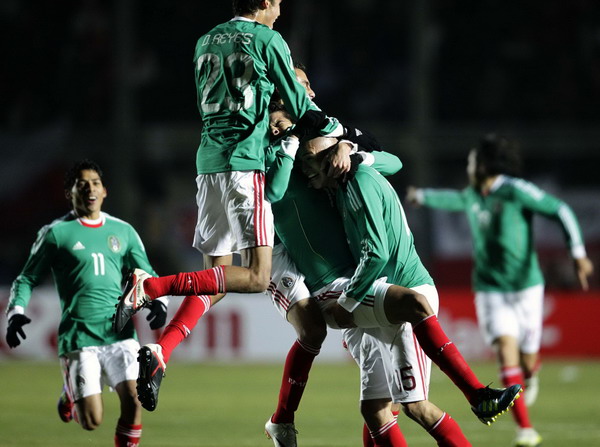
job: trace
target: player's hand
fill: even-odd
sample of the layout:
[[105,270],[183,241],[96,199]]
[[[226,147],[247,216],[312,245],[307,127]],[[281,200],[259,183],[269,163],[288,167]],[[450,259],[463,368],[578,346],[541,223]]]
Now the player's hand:
[[319,130],[323,128],[328,120],[326,115],[322,111],[314,110],[307,110],[302,116],[291,131],[291,134],[297,136],[300,140],[306,136],[311,132]]
[[350,127],[344,127],[344,133],[342,136],[343,139],[349,140],[359,145],[363,149],[368,152],[371,152],[377,150],[381,150],[381,145],[374,136],[370,133],[366,131],[362,131],[356,128]]
[[327,176],[334,178],[338,178],[349,172],[351,168],[351,164],[350,153],[352,149],[352,145],[346,142],[339,142],[333,150],[323,159],[322,166],[322,170],[327,169]]
[[8,324],[6,338],[7,343],[10,348],[14,348],[20,345],[21,341],[19,338],[19,336],[24,340],[26,336],[22,328],[25,325],[30,323],[32,320],[23,314],[15,314],[9,319]]
[[336,302],[331,308],[331,312],[332,316],[339,327],[343,329],[356,327],[356,324],[354,322],[353,316],[351,312],[349,312]]
[[412,186],[408,186],[406,195],[405,200],[410,204],[417,207],[421,205],[420,204],[417,198],[417,193],[418,189],[416,187]]
[[161,300],[155,299],[156,300],[151,300],[147,306],[150,310],[149,314],[147,315],[146,319],[149,323],[150,328],[154,330],[162,327],[165,325],[167,316],[167,307]]
[[583,290],[587,291],[589,289],[588,278],[593,272],[593,265],[590,259],[586,257],[582,258],[574,259],[575,267],[579,282]]

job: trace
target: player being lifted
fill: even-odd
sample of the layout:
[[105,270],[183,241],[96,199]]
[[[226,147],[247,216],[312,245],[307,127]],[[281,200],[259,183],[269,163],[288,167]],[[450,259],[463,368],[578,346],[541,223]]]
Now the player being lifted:
[[[291,155],[298,146],[298,139],[311,129],[327,134],[341,135],[346,131],[336,120],[328,118],[312,102],[296,79],[288,46],[279,34],[271,28],[280,14],[280,0],[233,0],[235,18],[219,25],[197,40],[194,58],[198,106],[203,124],[200,143],[197,153],[198,218],[193,245],[204,254],[205,265],[211,269],[151,279],[143,270],[136,270],[132,276],[131,287],[125,291],[115,313],[115,331],[119,331],[134,313],[155,298],[166,295],[200,295],[201,299],[184,300],[174,320],[168,325],[158,343],[143,347],[140,351],[140,375],[138,381],[138,396],[145,409],[155,409],[160,383],[171,352],[208,309],[222,298],[225,292],[251,293],[265,291],[269,284],[273,238],[273,220],[270,204],[264,199],[265,153],[269,144],[268,123],[268,104],[275,87],[283,99],[289,112],[298,123],[293,134],[285,139]],[[243,267],[231,265],[233,252],[241,252]]]
[[[422,264],[415,250],[413,239],[397,195],[389,183],[376,171],[366,165],[359,165],[354,176],[340,182],[327,176],[322,161],[329,154],[315,145],[307,147],[303,165],[312,186],[317,189],[327,189],[334,194],[352,254],[357,266],[349,277],[340,278],[317,293],[316,298],[323,302],[328,324],[342,328],[359,327],[389,327],[409,322],[422,350],[454,383],[463,392],[477,417],[488,425],[511,406],[521,390],[521,385],[516,385],[503,389],[492,389],[481,384],[456,347],[448,338],[439,324],[433,308],[438,302],[437,292],[431,278]],[[375,415],[375,427],[392,422],[391,406],[386,404],[368,411]],[[370,402],[376,406],[384,402]],[[388,436],[397,437],[399,432]],[[389,429],[396,430],[392,424]]]
[[413,204],[451,211],[466,212],[473,238],[475,304],[480,328],[485,339],[496,351],[502,379],[505,385],[525,384],[525,398],[516,402],[513,413],[518,429],[514,445],[519,447],[538,446],[543,439],[532,426],[526,405],[534,402],[538,389],[536,371],[539,365],[539,352],[542,333],[544,282],[534,247],[532,218],[537,213],[561,224],[573,257],[578,279],[582,288],[588,290],[587,277],[593,273],[593,265],[587,257],[577,219],[569,206],[531,183],[515,176],[519,172],[520,160],[516,143],[494,134],[483,136],[479,144],[469,152],[467,170],[470,185],[462,191],[408,188],[407,200]]
[[[8,324],[6,339],[11,348],[16,348],[25,337],[23,326],[32,321],[24,314],[34,289],[52,272],[58,293],[62,312],[58,333],[58,352],[64,380],[63,392],[58,404],[59,417],[66,423],[74,419],[86,430],[95,430],[103,422],[102,388],[105,384],[117,391],[121,404],[121,411],[114,437],[115,447],[138,446],[142,431],[142,409],[136,397],[135,381],[138,374],[137,353],[139,346],[133,325],[129,323],[118,335],[111,329],[111,318],[114,312],[115,296],[121,289],[122,269],[142,268],[154,274],[139,236],[129,224],[100,211],[107,193],[101,168],[92,161],[85,160],[76,164],[66,173],[64,186],[66,195],[71,205],[71,212],[43,227],[39,232],[28,259],[21,273],[12,284],[7,312]],[[157,329],[166,323],[166,300],[153,302],[148,317],[151,329]]]

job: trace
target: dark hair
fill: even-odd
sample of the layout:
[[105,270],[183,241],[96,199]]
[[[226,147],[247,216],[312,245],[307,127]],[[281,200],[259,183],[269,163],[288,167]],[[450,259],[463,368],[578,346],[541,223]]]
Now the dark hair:
[[485,135],[480,141],[479,145],[475,148],[477,165],[484,168],[485,174],[489,176],[503,174],[514,176],[520,175],[521,169],[521,160],[519,152],[519,147],[517,143],[494,133],[490,133]]
[[283,111],[287,112],[286,108],[281,100],[273,100],[273,97],[270,102],[268,108],[269,113],[271,113],[279,111]]
[[[233,11],[234,15],[238,16],[248,14],[252,14],[258,11],[263,0],[233,0]],[[272,4],[272,0],[268,0],[271,2]]]
[[71,189],[79,177],[81,170],[92,170],[96,172],[99,176],[103,182],[103,172],[99,165],[95,162],[91,160],[87,159],[82,160],[77,162],[65,173],[64,180],[64,189],[67,190],[71,190]]

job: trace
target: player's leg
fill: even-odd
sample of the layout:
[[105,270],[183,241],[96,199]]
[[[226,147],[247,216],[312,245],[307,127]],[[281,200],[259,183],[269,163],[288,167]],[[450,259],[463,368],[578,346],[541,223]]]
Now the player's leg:
[[116,385],[115,388],[120,400],[120,417],[117,424],[114,437],[115,447],[133,447],[139,445],[142,432],[142,408],[137,398],[136,384],[136,380],[126,380]]
[[272,250],[274,234],[273,227],[273,217],[270,204],[264,197],[264,173],[259,171],[243,171],[201,175],[197,177],[198,191],[197,195],[198,217],[194,238],[194,247],[206,255],[214,259],[230,256],[231,253],[240,252],[245,262],[242,267],[212,262],[210,267],[202,271],[180,273],[162,277],[151,277],[137,269],[117,307],[114,326],[115,331],[120,332],[129,319],[150,300],[167,295],[187,296],[192,295],[218,295],[228,292],[252,293],[265,291],[268,286],[270,275]]
[[[492,340],[492,345],[497,355],[502,380],[505,386],[520,385],[525,385],[525,377],[521,365],[522,351],[538,352],[541,340],[541,329],[543,289],[540,285],[519,292],[503,293],[478,293],[477,297],[482,313],[481,317],[487,326],[488,338]],[[542,439],[533,427],[526,404],[527,390],[525,390],[525,399],[516,400],[512,414],[517,426],[517,434],[514,445],[533,446],[540,444]]]
[[408,445],[401,431],[396,418],[392,411],[392,403],[390,399],[382,399],[362,400],[360,404],[360,411],[370,432],[375,447],[404,447]]
[[320,351],[321,346],[326,336],[326,326],[318,305],[313,298],[308,298],[310,294],[304,283],[304,277],[298,270],[285,251],[284,247],[280,244],[274,248],[270,283],[266,293],[271,299],[276,309],[294,328],[297,335],[297,339],[288,352],[284,366],[277,407],[274,413],[265,425],[265,434],[273,439],[285,440],[285,445],[295,445],[296,434],[294,423],[294,417],[306,386],[313,361]]
[[[393,397],[398,395],[400,391],[398,381],[395,375],[390,347],[383,342],[381,329],[377,328],[364,329],[360,328],[353,328],[343,330],[343,338],[348,350],[360,368],[360,410],[367,429],[363,428],[363,443],[364,447],[379,446],[407,446],[406,441],[397,423],[398,407],[392,403]],[[392,338],[400,328],[390,328]]]
[[527,406],[533,405],[537,398],[539,390],[539,378],[538,373],[541,367],[539,352],[541,345],[541,338],[543,327],[543,311],[544,289],[543,285],[538,285],[524,290],[517,293],[518,299],[516,300],[517,306],[516,310],[519,322],[520,331],[521,335],[519,347],[520,351],[520,364],[523,371],[525,387],[525,396],[524,400]]
[[139,444],[142,433],[142,408],[136,396],[136,380],[138,373],[138,366],[136,359],[140,344],[135,339],[127,339],[109,345],[98,347],[98,357],[102,370],[103,381],[117,392],[120,403],[120,415],[115,429],[114,440],[115,447],[133,447]]
[[[519,394],[522,386],[516,385],[507,389],[498,390],[485,387],[478,379],[458,349],[445,333],[438,321],[434,309],[438,308],[439,299],[436,288],[431,285],[425,285],[409,289],[397,286],[391,286],[378,282],[374,284],[377,296],[385,289],[385,294],[383,310],[386,318],[390,323],[397,324],[407,320],[412,324],[414,333],[420,345],[426,354],[453,382],[463,393],[471,405],[474,412],[483,423],[490,424],[501,414],[509,409]],[[375,303],[382,302],[377,297]]]
[[101,395],[102,390],[101,375],[101,366],[96,347],[92,347],[68,353],[60,358],[61,367],[65,384],[74,403],[74,419],[86,430],[94,430],[102,423],[103,415],[103,405]]

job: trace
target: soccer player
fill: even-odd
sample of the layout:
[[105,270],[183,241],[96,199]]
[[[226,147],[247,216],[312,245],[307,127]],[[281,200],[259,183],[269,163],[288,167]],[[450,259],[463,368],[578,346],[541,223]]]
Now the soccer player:
[[[8,323],[6,337],[7,344],[12,348],[18,347],[25,337],[24,326],[32,321],[24,314],[34,289],[52,271],[59,296],[62,312],[58,333],[58,352],[64,380],[63,392],[58,403],[59,416],[65,423],[74,419],[86,430],[95,430],[103,421],[102,389],[106,384],[116,391],[121,403],[121,413],[116,428],[114,442],[117,447],[138,446],[142,431],[142,409],[136,397],[135,382],[138,372],[136,358],[139,347],[133,324],[129,323],[119,335],[111,329],[111,318],[114,312],[115,296],[121,291],[122,269],[142,268],[154,274],[139,236],[131,225],[100,210],[107,195],[101,168],[94,161],[82,160],[66,172],[64,186],[72,211],[40,229],[24,268],[12,285],[7,312]],[[153,302],[148,318],[151,329],[158,329],[166,323],[166,298]]]
[[514,446],[538,446],[543,439],[532,426],[526,405],[534,402],[538,389],[536,371],[539,365],[539,352],[542,333],[544,282],[534,247],[532,219],[537,214],[552,219],[561,225],[572,254],[579,283],[584,290],[588,289],[587,277],[593,273],[593,266],[586,253],[578,221],[570,207],[564,202],[518,176],[520,161],[516,143],[498,135],[492,134],[483,137],[479,144],[468,153],[467,172],[470,185],[461,191],[408,188],[407,199],[410,203],[451,211],[466,212],[473,238],[474,271],[473,283],[478,321],[484,338],[496,351],[501,376],[505,385],[525,384],[525,399],[516,402],[513,415],[518,427]]
[[[498,415],[509,409],[521,390],[521,385],[516,385],[498,390],[483,386],[469,367],[456,347],[448,338],[439,324],[434,309],[438,302],[437,292],[431,278],[416,253],[413,238],[397,195],[389,183],[371,167],[359,165],[354,175],[341,182],[327,176],[322,164],[329,151],[309,146],[303,158],[303,168],[313,188],[327,190],[334,194],[352,254],[357,266],[349,278],[340,278],[319,292],[316,298],[324,303],[327,321],[330,326],[343,328],[360,327],[386,327],[410,323],[421,348],[459,388],[470,403],[473,411],[482,422],[488,425],[495,421]],[[390,421],[391,413],[386,410],[380,414],[376,412],[379,422]]]
[[[295,329],[298,337],[286,358],[277,409],[265,425],[265,432],[273,441],[276,446],[296,446],[296,435],[294,417],[307,382],[311,366],[326,336],[326,325],[317,302],[311,296],[311,291],[318,290],[353,268],[351,255],[344,237],[340,230],[341,222],[332,208],[329,198],[323,192],[308,188],[306,179],[298,168],[293,169],[293,159],[284,148],[275,152],[275,159],[267,174],[267,196],[272,203],[277,241],[273,251],[273,264],[271,281],[267,293],[278,311]],[[382,152],[369,153],[361,151],[353,155],[354,167],[359,163],[372,164],[386,174],[390,175],[401,169],[401,162],[396,156]],[[284,135],[293,124],[291,117],[280,104],[271,104],[270,125],[273,136]],[[348,141],[326,138],[327,143],[335,148],[335,159],[342,160],[358,148]],[[307,79],[304,70],[296,66],[297,77]],[[345,162],[334,163],[339,170],[334,174],[341,174]],[[288,175],[279,175],[285,170]],[[303,273],[298,273],[297,265]]]
[[[157,297],[165,295],[199,295],[203,299],[183,302],[175,322],[165,329],[165,339],[159,344],[150,344],[140,350],[140,375],[138,379],[138,396],[145,409],[155,409],[160,384],[168,360],[173,349],[208,308],[218,302],[227,291],[244,293],[261,292],[267,289],[270,277],[273,240],[273,216],[264,192],[265,153],[269,144],[268,123],[268,103],[276,87],[293,119],[299,121],[292,134],[286,137],[289,146],[298,145],[297,139],[313,128],[322,134],[342,135],[346,130],[336,120],[326,117],[310,99],[302,86],[297,82],[287,44],[272,27],[280,13],[280,0],[233,0],[235,18],[215,27],[198,40],[194,56],[197,102],[203,125],[197,156],[198,216],[193,245],[204,254],[206,270],[151,279],[144,270],[136,270],[132,276],[131,286],[123,295],[115,315],[115,330],[120,331],[132,314]],[[231,266],[233,252],[241,252],[243,266]]]

